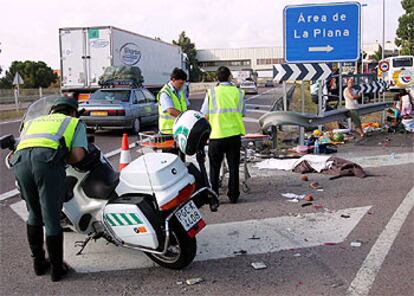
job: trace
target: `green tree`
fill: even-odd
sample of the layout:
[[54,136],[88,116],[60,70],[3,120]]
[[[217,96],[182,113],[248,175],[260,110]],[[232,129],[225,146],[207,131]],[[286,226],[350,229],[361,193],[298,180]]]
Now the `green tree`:
[[0,79],[0,88],[12,88],[12,85],[14,77],[17,72],[20,74],[24,81],[24,85],[20,86],[23,88],[35,88],[42,87],[46,88],[57,81],[58,77],[49,66],[45,63],[41,61],[36,62],[34,61],[14,61],[6,72],[4,77]]
[[201,72],[199,66],[198,66],[196,46],[186,34],[184,30],[183,32],[181,32],[177,41],[173,40],[173,44],[180,46],[182,50],[185,54],[187,54],[190,66],[190,78],[189,80],[193,82],[200,81],[201,76]]
[[406,55],[414,55],[414,0],[402,0],[401,3],[403,8],[405,12],[399,19],[399,26],[397,29],[396,34],[397,36],[395,40],[396,45],[401,46],[401,54]]

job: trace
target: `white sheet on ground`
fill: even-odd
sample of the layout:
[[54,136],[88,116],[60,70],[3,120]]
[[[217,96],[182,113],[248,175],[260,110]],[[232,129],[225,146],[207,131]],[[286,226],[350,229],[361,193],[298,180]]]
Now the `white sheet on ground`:
[[328,159],[332,156],[322,155],[317,155],[309,154],[305,155],[298,159],[283,159],[285,160],[277,159],[268,159],[258,163],[254,166],[260,169],[276,169],[290,171],[292,170],[303,161],[307,161],[308,163],[315,171],[320,172],[325,169],[329,169],[333,162]]

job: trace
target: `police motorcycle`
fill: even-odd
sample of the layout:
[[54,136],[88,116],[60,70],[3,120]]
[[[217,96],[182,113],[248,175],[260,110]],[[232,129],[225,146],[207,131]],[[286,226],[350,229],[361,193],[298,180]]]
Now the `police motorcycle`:
[[[168,153],[147,153],[133,161],[119,173],[115,171],[109,161],[92,141],[89,144],[89,152],[83,161],[73,166],[67,166],[66,173],[67,198],[63,206],[62,223],[74,231],[85,235],[85,239],[81,244],[79,255],[92,239],[104,239],[115,245],[144,252],[151,260],[163,267],[173,269],[181,269],[192,263],[197,251],[196,234],[206,226],[199,208],[208,203],[211,211],[217,211],[218,197],[210,188],[204,164],[205,159],[204,146],[208,139],[211,130],[208,122],[199,112],[186,111],[176,120],[174,126],[174,138],[180,150],[187,155],[196,155],[199,168],[193,164],[185,164],[178,156]],[[21,126],[27,121],[42,115],[48,114],[55,98],[50,96],[40,99],[31,105],[26,113]],[[12,154],[17,143],[11,134],[0,138],[1,148],[12,150],[6,158],[6,164],[10,169]]]

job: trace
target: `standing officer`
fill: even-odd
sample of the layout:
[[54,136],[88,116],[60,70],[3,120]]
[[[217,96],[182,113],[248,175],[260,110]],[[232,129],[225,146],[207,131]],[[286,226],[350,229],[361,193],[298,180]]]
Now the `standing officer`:
[[175,68],[170,76],[170,82],[163,86],[157,96],[158,107],[159,111],[159,129],[162,134],[172,135],[173,127],[174,122],[176,117],[182,113],[182,112],[187,111],[188,107],[190,104],[186,95],[184,86],[187,79],[187,74],[181,69]]
[[[51,114],[39,117],[26,122],[20,136],[20,141],[16,149],[12,162],[15,172],[16,178],[22,197],[25,201],[29,214],[27,222],[27,236],[33,259],[34,270],[36,275],[43,275],[51,265],[51,281],[58,281],[68,273],[68,266],[63,261],[63,234],[60,222],[62,206],[66,195],[65,184],[65,163],[73,164],[82,160],[86,154],[87,146],[86,127],[77,120],[78,112],[78,104],[76,100],[60,96],[52,107]],[[46,230],[46,244],[50,260],[45,259],[45,252],[43,246],[43,224]]]
[[229,168],[229,182],[227,195],[232,203],[237,203],[240,194],[239,187],[239,172],[241,139],[241,135],[245,135],[245,129],[242,117],[245,115],[244,93],[231,83],[232,77],[229,68],[222,66],[218,68],[216,73],[219,83],[217,86],[207,92],[201,111],[206,116],[210,123],[212,129],[210,137],[208,154],[210,162],[210,182],[214,191],[219,195],[219,178],[221,166],[225,154]]

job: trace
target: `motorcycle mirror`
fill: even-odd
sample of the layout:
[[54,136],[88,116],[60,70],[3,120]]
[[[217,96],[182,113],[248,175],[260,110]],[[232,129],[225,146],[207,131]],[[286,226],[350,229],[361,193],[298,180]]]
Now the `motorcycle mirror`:
[[13,150],[15,146],[16,142],[14,136],[10,134],[8,135],[7,135],[0,137],[0,148],[2,149],[6,149]]

